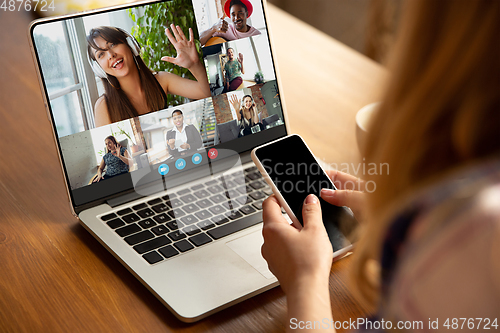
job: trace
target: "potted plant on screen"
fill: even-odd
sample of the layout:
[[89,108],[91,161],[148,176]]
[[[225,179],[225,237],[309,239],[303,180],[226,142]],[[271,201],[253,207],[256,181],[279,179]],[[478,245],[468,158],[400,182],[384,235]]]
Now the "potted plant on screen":
[[262,72],[263,71],[259,71],[255,73],[254,77],[254,81],[258,84],[264,83],[264,76]]
[[[141,54],[143,60],[148,67],[157,71],[166,71],[185,78],[194,79],[194,77],[188,69],[180,67],[165,61],[161,61],[161,58],[166,55],[171,55],[175,57],[176,53],[175,47],[169,42],[164,30],[172,24],[178,25],[188,37],[188,31],[189,27],[193,28],[195,44],[199,54],[201,63],[204,63],[200,52],[201,48],[195,19],[193,6],[191,0],[173,0],[156,4],[145,6],[144,12],[140,13],[133,9],[128,9],[128,13],[130,17],[136,25],[132,29],[132,34],[142,47]],[[182,104],[186,102],[184,97],[168,94],[167,97],[167,102],[169,106],[174,106]]]

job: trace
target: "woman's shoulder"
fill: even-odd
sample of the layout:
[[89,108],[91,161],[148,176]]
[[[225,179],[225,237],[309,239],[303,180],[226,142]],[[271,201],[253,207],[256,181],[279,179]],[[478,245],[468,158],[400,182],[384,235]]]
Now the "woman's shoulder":
[[95,122],[97,127],[109,124],[111,123],[111,119],[110,119],[108,110],[107,101],[105,94],[102,94],[97,100],[95,104],[94,110]]
[[440,318],[455,318],[458,313],[486,317],[495,313],[500,303],[500,262],[498,258],[500,251],[500,205],[498,204],[500,196],[500,179],[489,183],[473,183],[468,186],[461,186],[459,190],[417,217],[411,228],[402,254],[398,259],[398,267],[391,285],[391,293],[388,298],[388,312],[401,314],[408,319],[414,319],[418,316]]
[[169,73],[164,71],[154,72],[154,76],[158,82],[162,87],[165,90],[172,75],[176,75],[171,73]]
[[100,109],[105,108],[107,109],[107,98],[105,94],[102,94],[97,100],[95,104],[95,109],[102,108]]

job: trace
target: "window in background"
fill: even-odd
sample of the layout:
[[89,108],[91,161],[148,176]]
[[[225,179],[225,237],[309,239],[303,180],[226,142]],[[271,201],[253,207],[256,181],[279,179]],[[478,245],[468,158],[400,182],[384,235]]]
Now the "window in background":
[[53,22],[55,23],[37,26],[34,33],[35,37],[35,42],[39,57],[41,67],[49,97],[49,101],[54,115],[57,131],[60,137],[76,133],[84,130],[80,98],[79,94],[76,92],[83,87],[79,83],[73,63],[71,49],[68,40],[66,25],[64,22]]
[[34,31],[35,43],[40,61],[40,65],[48,93],[48,97],[55,121],[58,135],[62,137],[84,131],[94,127],[89,91],[86,81],[86,76],[82,58],[77,25],[74,20],[63,22],[54,22],[37,26]]

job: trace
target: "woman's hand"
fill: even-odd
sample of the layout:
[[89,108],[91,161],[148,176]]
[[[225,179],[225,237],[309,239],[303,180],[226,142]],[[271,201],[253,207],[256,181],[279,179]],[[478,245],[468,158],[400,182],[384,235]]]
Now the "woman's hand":
[[350,208],[360,223],[364,217],[365,193],[363,193],[365,189],[365,182],[359,178],[336,170],[330,170],[326,172],[338,190],[332,190],[322,189],[321,194],[322,199],[331,204],[338,206],[345,206]]
[[189,27],[189,40],[187,40],[181,28],[172,24],[170,28],[172,29],[173,35],[168,28],[164,29],[169,40],[174,46],[177,52],[177,57],[175,58],[167,56],[162,57],[161,60],[170,62],[184,68],[190,69],[199,63],[199,56],[195,46],[194,39],[193,30]]
[[262,254],[268,263],[269,269],[279,280],[283,290],[288,294],[301,287],[301,284],[321,280],[327,284],[333,258],[333,250],[322,221],[321,208],[318,198],[310,194],[306,199],[303,206],[303,217],[304,225],[301,231],[289,224],[282,215],[280,206],[273,194],[263,202],[263,219],[264,223],[263,230],[264,243],[262,247]]
[[333,257],[333,250],[322,221],[321,208],[318,198],[311,194],[306,199],[303,206],[303,217],[304,225],[301,231],[292,226],[283,218],[279,204],[273,195],[263,202],[263,218],[264,222],[263,231],[264,243],[262,247],[262,254],[268,263],[269,268],[278,279],[287,296],[288,314],[289,319],[295,318],[300,321],[318,321],[327,320],[333,322],[329,292],[329,278]]
[[115,157],[120,157],[120,151],[121,147],[118,143],[115,147],[115,149],[111,151],[112,155],[117,156]]
[[97,175],[97,177],[91,182],[95,183],[98,182],[102,179],[103,179],[102,175]]
[[235,94],[231,95],[229,100],[233,107],[236,112],[239,112],[241,108],[241,103],[237,97],[238,96],[234,95]]

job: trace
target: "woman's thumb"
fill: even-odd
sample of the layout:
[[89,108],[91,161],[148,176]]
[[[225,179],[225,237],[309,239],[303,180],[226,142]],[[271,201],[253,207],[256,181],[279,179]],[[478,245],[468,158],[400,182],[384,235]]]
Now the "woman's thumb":
[[171,57],[167,56],[165,56],[160,59],[163,61],[169,62],[171,63],[175,63],[176,58]]
[[306,198],[304,202],[302,211],[304,227],[309,227],[313,226],[317,224],[322,224],[322,217],[321,208],[318,197],[313,194],[309,194]]

